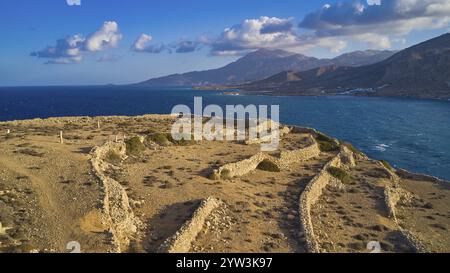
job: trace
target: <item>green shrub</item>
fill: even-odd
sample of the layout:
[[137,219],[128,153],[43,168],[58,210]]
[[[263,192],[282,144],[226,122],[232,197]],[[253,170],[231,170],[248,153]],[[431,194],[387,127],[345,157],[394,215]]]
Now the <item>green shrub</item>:
[[339,150],[339,146],[336,143],[332,142],[322,141],[318,141],[319,147],[319,149],[323,152],[330,152]]
[[109,151],[106,155],[105,160],[109,163],[116,165],[120,163],[121,161],[121,157],[118,153],[113,151]]
[[345,146],[351,151],[356,154],[360,155],[364,155],[363,152],[362,152],[353,146],[351,143],[343,142],[342,144]]
[[162,146],[166,146],[170,144],[170,141],[168,139],[166,134],[160,133],[155,133],[150,135],[149,135],[147,139],[157,144]]
[[383,160],[379,161],[388,169],[391,171],[394,171],[394,168],[389,164],[391,163],[386,162],[388,161]]
[[316,137],[316,138],[318,141],[329,142],[334,142],[334,139],[322,133],[318,133]]
[[188,140],[184,139],[178,140],[173,139],[172,135],[170,133],[166,135],[168,140],[175,145],[180,146],[188,146],[196,144],[196,142],[193,137],[193,135],[190,136],[192,137]]
[[350,182],[351,182],[351,178],[349,174],[344,170],[340,168],[334,167],[329,167],[327,171],[329,172],[329,174],[338,179],[342,182],[342,183],[347,184]]
[[221,176],[220,178],[220,174],[216,173],[218,172],[213,171],[208,175],[208,179],[213,180],[220,180]]
[[257,169],[270,172],[280,172],[280,170],[278,166],[274,163],[271,161],[267,159],[264,159],[262,162],[261,161],[257,167]]
[[230,171],[231,170],[225,169],[223,170],[222,170],[220,174],[220,178],[223,179],[227,180],[232,179]]
[[339,150],[339,146],[335,141],[334,139],[322,133],[318,133],[316,137],[316,139],[319,145],[319,149],[323,152],[330,152]]
[[126,151],[128,155],[140,155],[146,148],[144,144],[141,141],[139,137],[134,137],[125,141],[126,145]]

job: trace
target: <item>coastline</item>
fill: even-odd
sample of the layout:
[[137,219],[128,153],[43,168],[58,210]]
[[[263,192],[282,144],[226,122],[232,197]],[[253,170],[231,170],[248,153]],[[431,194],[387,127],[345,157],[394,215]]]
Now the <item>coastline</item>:
[[[79,122],[87,122],[85,123],[114,119],[145,119],[168,120],[176,120],[175,116],[168,114],[144,114],[142,115],[123,115],[101,116],[71,116],[57,117],[39,118],[18,120],[4,121],[0,121],[0,126],[10,125],[15,126],[24,126],[35,123],[44,123],[57,124]],[[422,173],[417,173],[413,172],[400,168],[398,170],[406,175],[415,176],[417,177],[420,176],[426,180],[437,182],[443,182],[450,183],[450,180],[449,180],[428,174]],[[285,124],[286,126],[294,128],[298,128],[322,134],[314,128],[305,127],[301,127],[297,125],[293,125]]]

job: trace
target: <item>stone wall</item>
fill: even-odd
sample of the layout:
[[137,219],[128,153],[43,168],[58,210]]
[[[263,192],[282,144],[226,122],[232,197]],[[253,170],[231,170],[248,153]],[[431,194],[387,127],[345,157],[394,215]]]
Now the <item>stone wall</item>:
[[225,165],[221,167],[217,171],[219,175],[223,175],[226,171],[227,172],[227,176],[230,178],[242,176],[250,172],[255,170],[260,163],[265,159],[269,159],[272,158],[268,155],[263,153],[259,153],[247,159],[234,163],[230,163]]
[[280,156],[279,158],[275,160],[275,162],[281,169],[285,169],[289,167],[289,165],[293,164],[294,163],[303,161],[316,157],[320,155],[320,150],[319,146],[313,137],[310,134],[309,139],[310,144],[308,147],[301,149],[291,151],[287,151],[281,152]]
[[410,245],[417,253],[424,253],[429,252],[420,240],[420,239],[411,232],[403,228],[399,225],[398,220],[396,214],[396,207],[398,203],[407,204],[411,202],[414,197],[411,193],[401,188],[399,183],[400,177],[396,174],[405,175],[415,175],[405,171],[392,170],[383,165],[381,162],[377,161],[377,162],[388,174],[393,186],[386,186],[384,192],[384,201],[389,213],[389,217],[395,222],[400,232],[405,239]]
[[203,200],[198,209],[194,213],[191,219],[186,222],[174,235],[169,238],[159,247],[158,252],[161,253],[189,253],[192,243],[196,238],[203,228],[208,217],[213,211],[221,206],[223,202],[219,200],[212,197],[210,197],[204,200]]
[[311,136],[309,137],[311,145],[305,148],[292,151],[282,152],[278,158],[269,155],[261,152],[247,159],[234,163],[230,163],[223,166],[214,172],[220,177],[226,172],[228,177],[230,178],[242,176],[254,171],[263,160],[267,159],[271,161],[276,164],[279,168],[284,169],[288,168],[288,166],[294,163],[304,161],[316,157],[320,155],[320,150],[318,145],[314,138]]
[[331,160],[324,167],[308,184],[305,189],[302,193],[300,197],[299,207],[300,223],[307,248],[308,252],[315,253],[320,253],[320,248],[317,239],[314,233],[314,231],[311,214],[311,209],[314,204],[318,201],[322,194],[324,188],[335,178],[331,176],[328,172],[328,167],[340,167],[342,163],[341,160],[341,153],[340,153]]
[[109,152],[113,152],[121,156],[122,158],[126,156],[126,144],[123,142],[108,142],[103,145],[94,148],[91,152],[92,157],[91,162],[94,172],[103,184],[104,193],[102,222],[105,226],[109,227],[109,231],[112,235],[114,244],[116,248],[116,252],[120,252],[126,250],[130,242],[130,238],[137,232],[137,227],[140,223],[138,219],[135,216],[130,206],[128,197],[126,192],[120,184],[120,183],[109,177],[104,173],[107,169],[115,167],[105,160]]

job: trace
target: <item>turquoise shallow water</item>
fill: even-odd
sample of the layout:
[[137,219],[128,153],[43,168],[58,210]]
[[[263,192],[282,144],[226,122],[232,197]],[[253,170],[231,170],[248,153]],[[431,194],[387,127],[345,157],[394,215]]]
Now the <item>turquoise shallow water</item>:
[[350,142],[373,158],[387,160],[394,166],[432,175],[450,180],[450,101],[354,97],[281,97],[259,96],[227,96],[215,91],[200,91],[188,89],[172,89],[162,88],[151,89],[138,87],[110,86],[93,86],[91,87],[28,87],[0,88],[0,121],[41,117],[90,115],[135,115],[149,113],[169,113],[174,105],[181,104],[193,106],[193,96],[203,96],[203,104],[217,104],[222,106],[228,104],[249,104],[280,105],[280,118],[282,123],[313,127],[335,137]]

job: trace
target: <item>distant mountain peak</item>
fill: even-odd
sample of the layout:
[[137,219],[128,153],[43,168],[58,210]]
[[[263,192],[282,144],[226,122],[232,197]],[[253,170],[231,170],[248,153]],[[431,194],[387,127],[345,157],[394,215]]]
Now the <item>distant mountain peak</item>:
[[320,59],[279,49],[262,48],[247,54],[234,62],[229,64],[224,67],[210,70],[171,75],[164,77],[153,79],[140,83],[142,85],[165,86],[193,86],[216,85],[235,85],[264,79],[283,71],[304,71],[320,67],[329,66],[358,66],[375,63],[390,57],[394,53],[389,51],[365,53],[359,53],[343,55],[333,59]]
[[271,58],[277,57],[279,58],[288,57],[296,54],[294,53],[279,49],[274,49],[262,48],[248,54],[247,57],[254,56],[273,57]]
[[[263,90],[279,94],[304,95],[350,94],[389,96],[399,96],[425,98],[450,98],[450,32],[440,36],[405,49],[389,57],[387,57],[393,53],[389,51],[374,55],[388,58],[378,62],[362,66],[325,66],[307,71],[299,72],[294,75],[287,73],[281,73],[263,80],[242,85],[242,90],[255,91]],[[359,60],[374,60],[371,56],[367,57],[360,51],[341,55],[334,59],[333,63],[350,63],[355,60],[355,56],[359,56]],[[374,51],[367,51],[369,56]]]

